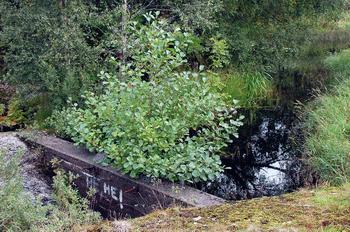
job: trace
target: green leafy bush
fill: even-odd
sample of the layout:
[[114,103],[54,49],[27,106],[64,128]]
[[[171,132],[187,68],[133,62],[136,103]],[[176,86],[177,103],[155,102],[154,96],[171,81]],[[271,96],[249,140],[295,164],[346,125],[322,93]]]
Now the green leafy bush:
[[211,93],[210,86],[203,74],[184,72],[157,83],[153,82],[146,82],[136,79],[127,83],[118,81],[116,77],[103,74],[104,80],[109,83],[103,95],[97,96],[91,93],[86,97],[84,108],[72,107],[56,113],[53,123],[61,120],[57,128],[63,133],[69,136],[78,144],[86,145],[89,149],[107,153],[112,163],[123,171],[135,177],[141,174],[157,178],[164,178],[174,181],[191,181],[214,180],[222,170],[219,153],[230,140],[231,135],[237,136],[237,128],[241,123],[227,106],[219,94]]
[[9,103],[7,116],[6,121],[7,119],[7,124],[11,125],[24,123],[26,119],[25,114],[22,108],[22,104],[21,100],[17,98],[12,98]]
[[223,68],[230,63],[230,59],[229,46],[227,42],[224,39],[212,38],[210,40],[212,43],[212,47],[211,52],[210,59],[212,63],[212,67],[217,69],[222,68]]
[[[104,93],[97,96],[93,93],[87,93],[85,97],[85,106],[80,107],[76,105],[55,113],[51,120],[51,124],[62,134],[70,137],[78,144],[86,145],[89,149],[107,153],[111,163],[118,168],[134,177],[142,174],[156,178],[164,178],[173,181],[191,181],[195,182],[215,179],[223,169],[219,154],[230,140],[230,136],[237,136],[237,127],[241,125],[240,119],[232,112],[236,111],[227,104],[221,94],[213,91],[205,72],[179,71],[185,60],[185,54],[184,50],[190,41],[178,41],[178,35],[182,30],[176,29],[173,33],[166,29],[166,23],[157,20],[150,13],[146,17],[148,23],[144,25],[133,24],[129,52],[132,58],[130,62],[124,63],[113,60],[120,71],[119,81],[116,76],[101,72],[102,81],[105,85]],[[143,80],[144,75],[148,75],[148,80]],[[135,27],[140,29],[135,33]]]
[[[146,22],[142,24],[137,22],[132,22],[127,33],[128,41],[128,46],[126,54],[128,58],[127,62],[125,59],[121,61],[114,57],[111,60],[112,67],[110,68],[109,73],[115,73],[119,79],[127,80],[135,78],[141,78],[145,80],[151,78],[154,80],[165,78],[172,75],[175,70],[179,70],[182,66],[186,65],[186,51],[192,42],[189,33],[182,31],[180,27],[171,28],[166,20],[158,18],[159,12],[154,13],[156,14],[150,13],[144,15]],[[117,72],[112,70],[120,70]]]

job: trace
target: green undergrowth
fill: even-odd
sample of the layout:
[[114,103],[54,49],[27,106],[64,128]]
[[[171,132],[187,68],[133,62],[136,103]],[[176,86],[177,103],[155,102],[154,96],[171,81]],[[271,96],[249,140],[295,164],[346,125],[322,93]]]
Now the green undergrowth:
[[19,164],[22,156],[20,152],[13,156],[5,156],[0,151],[0,231],[9,232],[20,232],[24,231],[37,232],[43,232],[74,231],[74,228],[80,225],[95,223],[99,223],[100,219],[99,214],[90,210],[87,200],[81,197],[71,184],[72,177],[61,171],[57,170],[56,175],[53,180],[53,203],[46,205],[41,204],[41,199],[31,197],[25,190],[23,186],[23,179],[20,173],[20,168]]
[[331,69],[333,75],[333,79],[339,80],[348,79],[350,75],[350,49],[346,49],[348,50],[343,50],[343,51],[334,55],[328,57],[325,62],[327,66]]
[[338,25],[338,27],[343,29],[350,30],[350,14],[347,10],[347,12],[344,12],[342,16],[342,18],[343,19],[339,20]]

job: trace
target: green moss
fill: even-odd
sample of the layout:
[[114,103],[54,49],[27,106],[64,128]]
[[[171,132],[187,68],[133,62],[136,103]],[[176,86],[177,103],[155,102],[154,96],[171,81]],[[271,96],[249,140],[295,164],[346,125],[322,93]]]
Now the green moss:
[[[319,190],[301,190],[299,192],[276,197],[269,197],[237,202],[220,206],[208,208],[197,208],[187,209],[175,208],[156,212],[141,218],[133,219],[132,221],[135,231],[245,231],[249,230],[254,231],[276,231],[280,230],[313,231],[345,231],[350,229],[350,217],[348,216],[350,212],[349,189],[350,185],[346,185],[338,188],[323,188]],[[338,201],[335,199],[343,199]]]
[[[350,184],[346,184],[340,187],[324,187],[316,189],[303,189],[297,192],[280,196],[272,197],[266,197],[249,200],[234,202],[218,206],[205,208],[187,208],[175,207],[170,209],[157,211],[143,217],[128,220],[128,224],[133,229],[130,231],[229,231],[298,231],[302,232],[317,231],[323,232],[350,231]],[[115,231],[114,222],[106,221],[100,224],[83,226],[76,231]]]

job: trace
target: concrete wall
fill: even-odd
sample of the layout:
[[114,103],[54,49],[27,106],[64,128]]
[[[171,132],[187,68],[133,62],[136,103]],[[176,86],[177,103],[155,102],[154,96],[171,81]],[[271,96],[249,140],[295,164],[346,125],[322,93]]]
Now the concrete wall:
[[226,202],[222,199],[187,186],[182,187],[178,185],[164,181],[153,183],[145,180],[135,179],[123,174],[117,170],[112,168],[103,166],[98,163],[103,158],[103,154],[95,154],[90,152],[83,148],[79,148],[75,146],[70,142],[52,136],[48,136],[40,133],[31,132],[18,134],[20,138],[29,145],[37,148],[41,148],[44,157],[44,161],[48,166],[54,158],[58,160],[58,166],[78,176],[75,183],[81,194],[85,197],[90,188],[94,188],[96,193],[91,202],[92,208],[101,212],[104,217],[112,218],[131,217],[142,216],[155,210],[169,207],[173,205],[178,205],[196,207],[203,207],[221,204]]

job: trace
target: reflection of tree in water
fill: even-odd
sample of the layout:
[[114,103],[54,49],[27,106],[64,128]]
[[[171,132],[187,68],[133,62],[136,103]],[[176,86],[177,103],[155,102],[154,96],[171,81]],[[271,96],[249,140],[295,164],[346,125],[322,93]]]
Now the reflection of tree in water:
[[225,166],[229,168],[221,176],[216,182],[210,183],[202,184],[201,189],[229,200],[243,199],[248,198],[270,195],[278,195],[292,190],[300,186],[300,182],[298,177],[301,170],[301,163],[298,152],[292,148],[291,135],[293,128],[293,115],[273,115],[275,116],[263,115],[257,127],[253,128],[251,135],[233,142],[236,145],[231,146],[229,152],[230,156],[222,159]]

